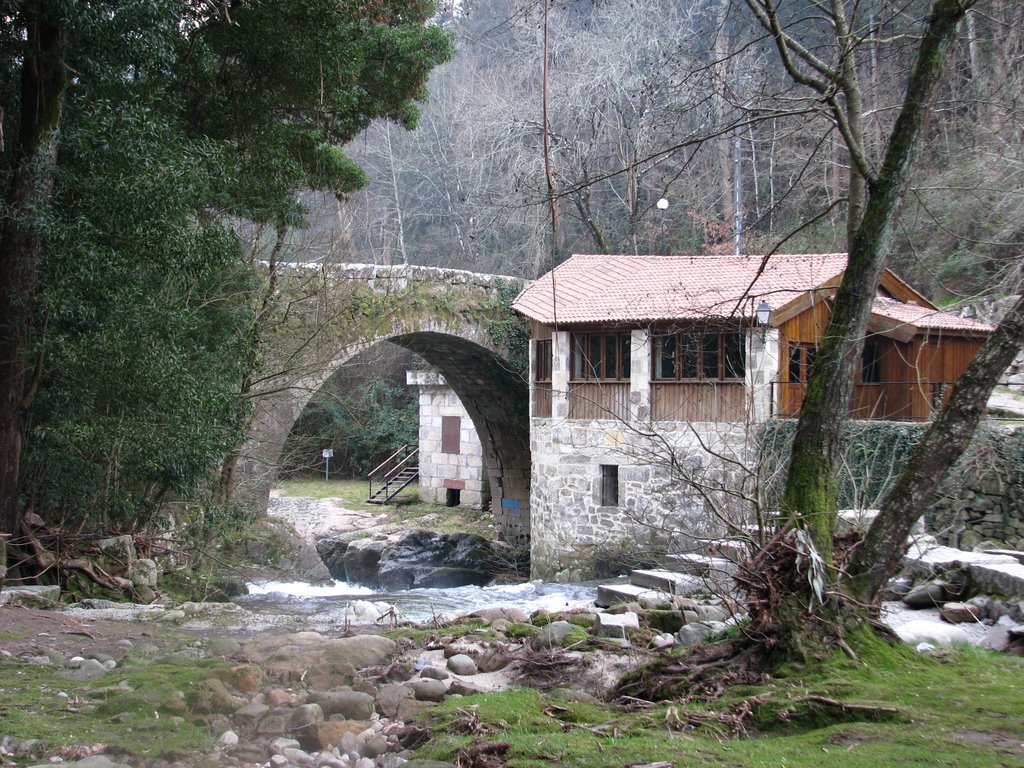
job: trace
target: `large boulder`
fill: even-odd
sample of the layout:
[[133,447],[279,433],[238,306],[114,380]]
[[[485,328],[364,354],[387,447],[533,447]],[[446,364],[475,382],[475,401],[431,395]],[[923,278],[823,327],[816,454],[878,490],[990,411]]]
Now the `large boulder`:
[[378,574],[381,558],[387,543],[383,540],[363,539],[358,539],[349,543],[342,557],[344,580],[351,584],[361,584],[375,589],[381,585]]
[[344,557],[349,545],[347,540],[332,536],[318,539],[315,543],[316,551],[333,579],[342,581],[346,580]]
[[489,541],[479,536],[461,533],[449,534],[416,529],[384,547],[380,560],[378,573],[380,586],[389,591],[417,588],[446,588],[470,585],[484,586],[492,579],[495,571],[493,553]]

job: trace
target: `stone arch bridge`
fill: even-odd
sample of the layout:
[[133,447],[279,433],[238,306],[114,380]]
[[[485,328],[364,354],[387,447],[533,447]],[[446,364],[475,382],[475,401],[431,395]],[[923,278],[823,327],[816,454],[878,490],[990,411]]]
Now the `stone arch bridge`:
[[443,374],[468,411],[481,441],[498,535],[512,542],[529,535],[530,468],[528,394],[525,372],[517,372],[509,361],[509,332],[514,323],[507,301],[522,286],[519,279],[456,270],[411,266],[279,264],[260,320],[264,330],[261,368],[252,381],[249,396],[255,412],[235,468],[233,497],[265,508],[288,433],[310,399],[342,364],[380,342],[388,341],[413,351]]

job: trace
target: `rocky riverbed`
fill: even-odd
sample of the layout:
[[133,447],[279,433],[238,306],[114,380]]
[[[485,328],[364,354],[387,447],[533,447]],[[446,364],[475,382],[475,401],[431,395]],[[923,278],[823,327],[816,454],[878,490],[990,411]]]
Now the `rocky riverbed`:
[[[543,706],[558,709],[566,700],[605,699],[621,676],[672,648],[699,642],[715,632],[726,632],[743,620],[739,604],[719,597],[662,597],[597,608],[591,604],[536,610],[509,605],[475,610],[458,619],[408,623],[386,603],[372,603],[359,616],[316,622],[303,615],[262,613],[230,602],[135,605],[87,599],[71,606],[51,602],[52,590],[40,589],[0,605],[0,765],[72,765],[76,768],[235,766],[249,768],[422,768],[454,765],[415,760],[415,749],[430,739],[432,709],[452,706],[471,714],[473,699],[518,684],[543,690]],[[1004,647],[1023,644],[1007,601],[973,599],[955,625],[950,607],[935,603],[952,595],[950,583],[937,577],[965,558],[955,554],[915,576],[923,607],[913,611],[908,603],[889,603],[884,618],[908,642],[927,652],[949,642],[977,642],[1000,631]],[[338,533],[340,523],[364,531],[369,518],[329,504],[292,507],[309,519],[286,518],[307,536]]]

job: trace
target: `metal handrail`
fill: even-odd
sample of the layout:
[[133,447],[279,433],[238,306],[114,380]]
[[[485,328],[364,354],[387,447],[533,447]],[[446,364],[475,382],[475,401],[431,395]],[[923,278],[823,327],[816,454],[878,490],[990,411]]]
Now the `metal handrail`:
[[[374,495],[373,482],[375,476],[382,472],[381,483],[378,491],[383,487],[386,497],[390,492],[390,487],[397,477],[419,453],[419,447],[413,448],[409,444],[405,444],[368,474],[368,498],[372,499]],[[393,461],[404,452],[405,454],[397,462]],[[393,466],[387,467],[392,462]]]
[[371,477],[375,475],[399,455],[404,452],[408,452],[411,446],[408,444],[404,444],[392,454],[383,461],[376,467],[367,474]]

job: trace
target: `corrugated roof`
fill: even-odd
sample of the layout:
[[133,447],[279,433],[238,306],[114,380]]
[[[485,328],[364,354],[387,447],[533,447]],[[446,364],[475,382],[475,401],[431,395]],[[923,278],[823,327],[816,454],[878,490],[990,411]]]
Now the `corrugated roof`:
[[513,308],[528,317],[546,324],[558,323],[567,325],[614,322],[639,322],[716,317],[752,318],[757,304],[764,299],[774,311],[803,293],[820,286],[841,273],[846,265],[846,254],[777,254],[770,257],[759,276],[763,256],[728,256],[706,255],[672,256],[575,255],[525,289],[513,303]]
[[[820,289],[842,273],[846,265],[845,253],[823,254],[773,254],[765,264],[764,256],[680,255],[651,256],[577,254],[523,290],[513,303],[514,309],[529,318],[550,325],[556,321],[563,326],[616,323],[632,324],[674,320],[699,320],[711,318],[753,319],[758,304],[764,299],[774,312],[812,289]],[[993,331],[991,326],[934,309],[878,297],[872,312],[894,322],[924,330],[928,329],[986,333]]]

